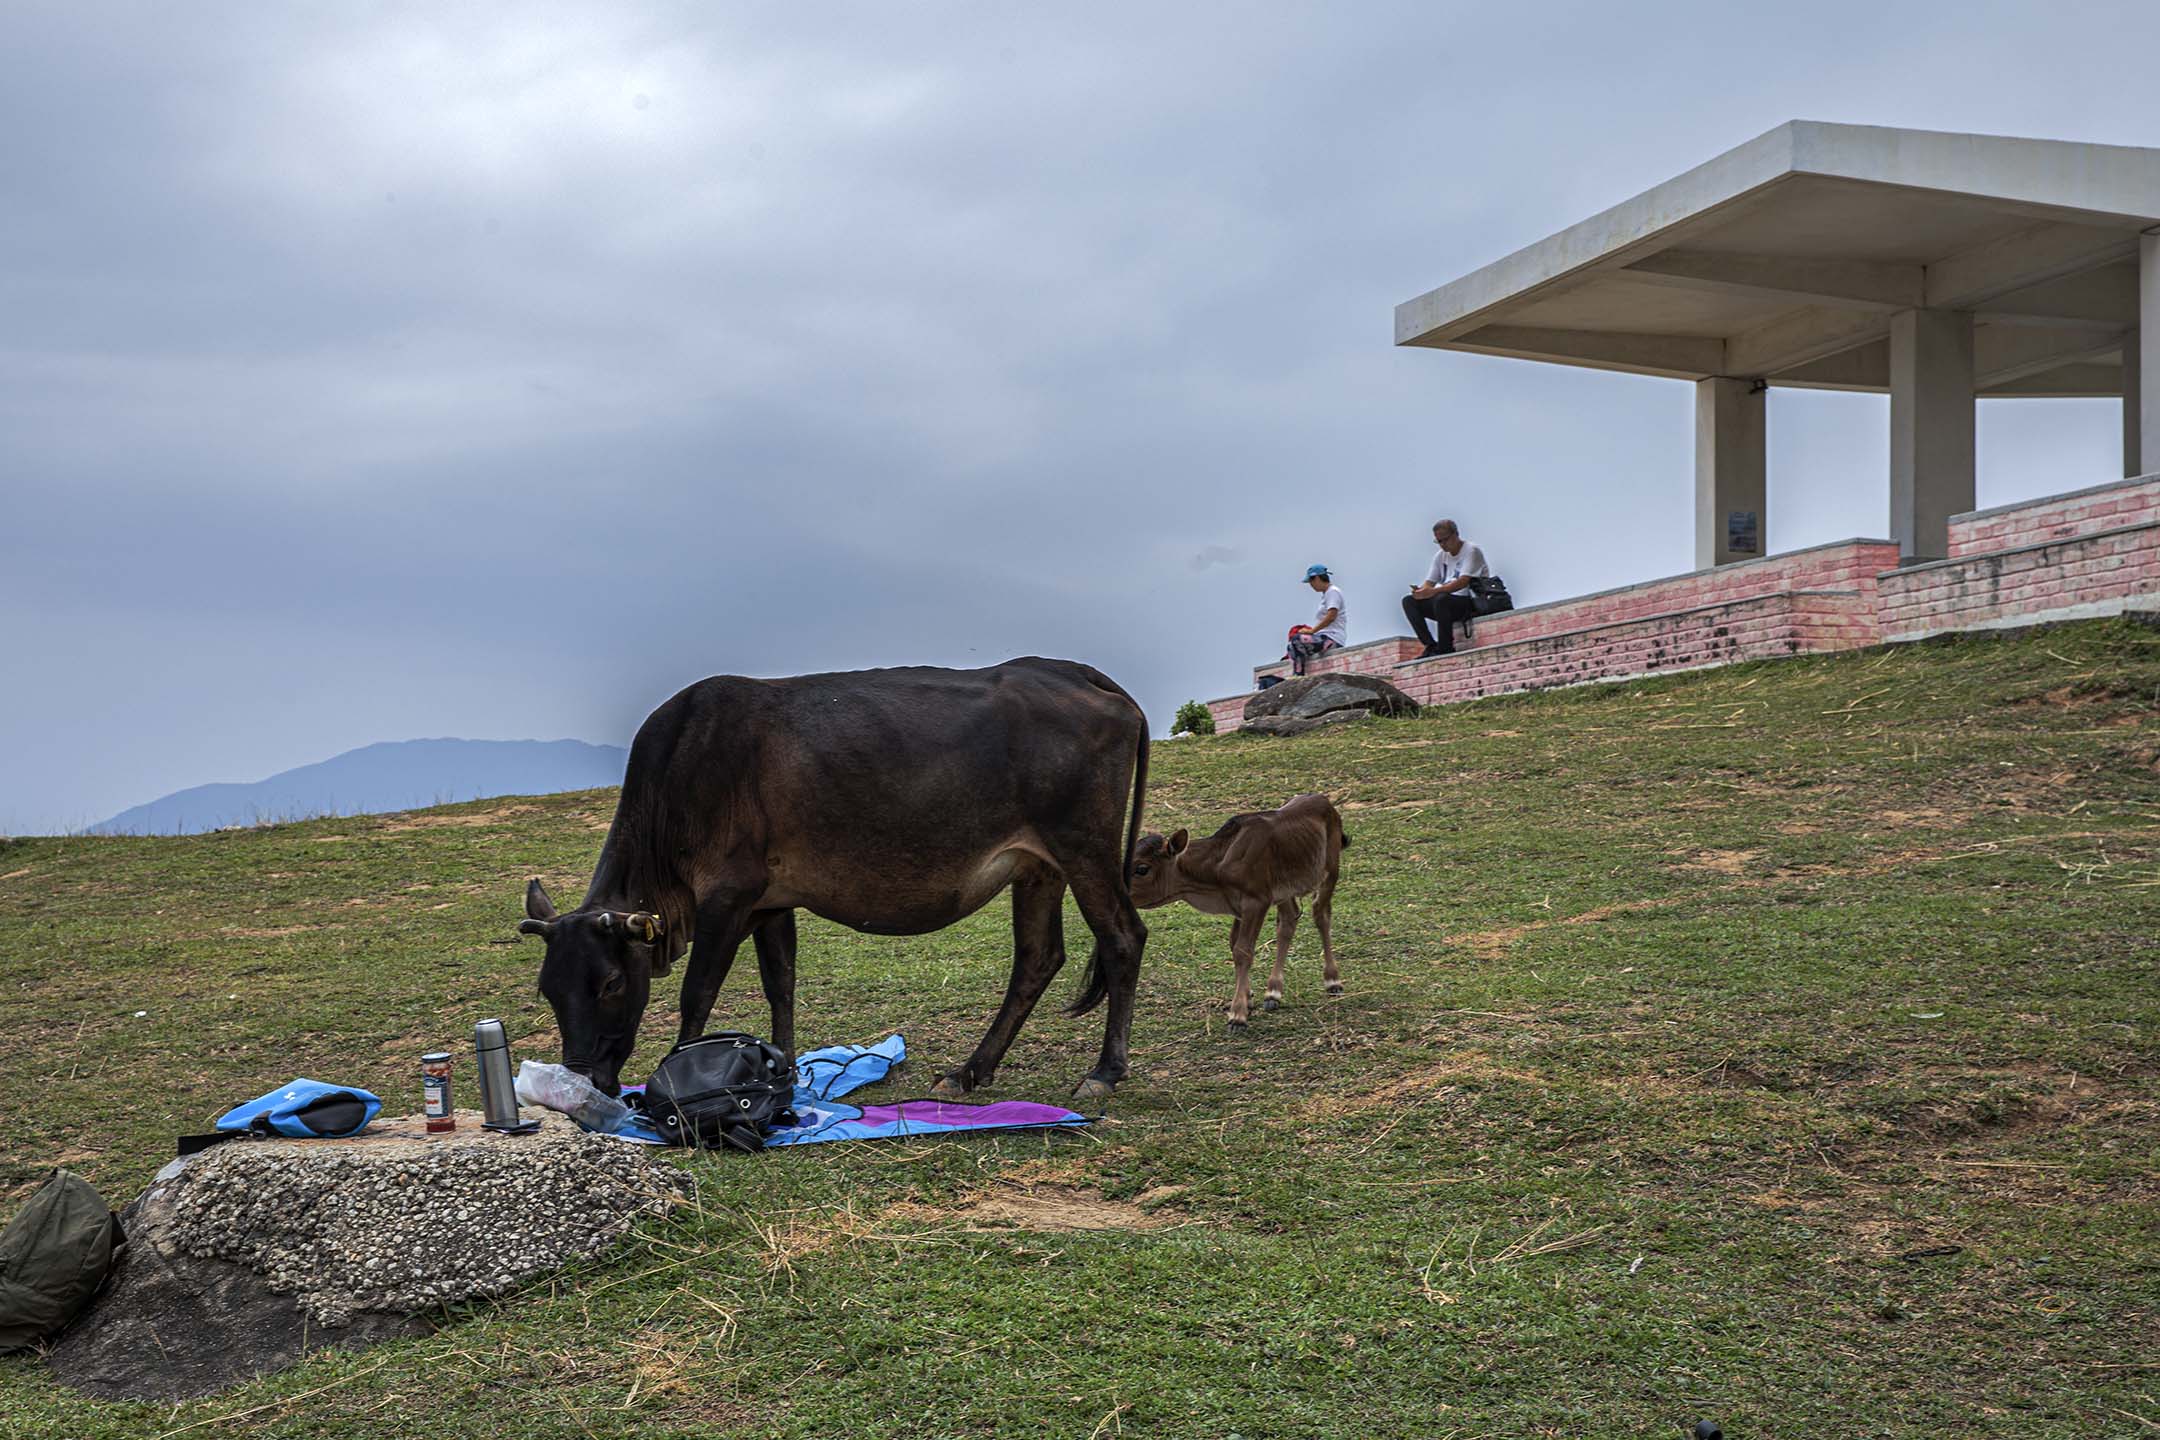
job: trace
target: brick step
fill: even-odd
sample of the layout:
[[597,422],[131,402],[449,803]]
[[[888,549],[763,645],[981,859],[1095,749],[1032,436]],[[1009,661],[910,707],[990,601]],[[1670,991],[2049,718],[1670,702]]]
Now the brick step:
[[[1800,550],[1522,608],[1475,620],[1457,642],[1461,651],[1576,631],[1607,623],[1671,614],[1704,606],[1803,590],[1848,590],[1871,596],[1878,575],[1899,563],[1896,543],[1882,540],[1848,539]],[[1308,673],[1348,672],[1383,675],[1394,665],[1418,657],[1419,643],[1408,636],[1394,636],[1337,650],[1308,664]],[[1254,677],[1289,674],[1286,660],[1255,667]]]
[[1855,648],[1879,641],[1872,597],[1853,590],[1798,590],[1759,596],[1500,643],[1398,666],[1393,682],[1422,704],[1444,704],[1478,697],[1727,664],[1745,660]]
[[1644,619],[1777,594],[1844,591],[1872,597],[1877,577],[1897,565],[1899,557],[1895,541],[1851,539],[1511,611],[1474,621],[1468,647],[1479,648],[1580,631],[1609,623]]
[[[1444,704],[1484,696],[1712,666],[1746,660],[1862,647],[1880,641],[1873,598],[1853,590],[1801,590],[1761,596],[1477,647],[1451,655],[1400,661],[1380,674],[1421,704]],[[1245,694],[1208,702],[1220,733],[1241,729]],[[1377,647],[1359,647],[1367,664],[1383,652]]]
[[1916,565],[1880,577],[1877,600],[1885,640],[1910,640],[1952,631],[2034,624],[2119,613],[2136,600],[2160,597],[2160,511],[2145,521],[1985,553]]
[[1948,558],[1955,560],[1997,551],[2160,520],[2160,473],[2116,481],[2072,492],[1953,516],[1948,523]]

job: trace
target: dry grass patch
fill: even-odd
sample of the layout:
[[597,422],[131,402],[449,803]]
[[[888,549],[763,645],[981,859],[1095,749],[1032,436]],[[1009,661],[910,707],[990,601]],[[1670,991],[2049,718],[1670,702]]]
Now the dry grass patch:
[[440,828],[478,828],[500,824],[520,816],[539,813],[541,807],[530,804],[511,804],[478,811],[445,812],[431,811],[409,812],[388,818],[376,828],[378,834],[388,835]]
[[1404,1105],[1436,1097],[1466,1082],[1510,1082],[1542,1087],[1549,1083],[1536,1073],[1499,1064],[1482,1050],[1472,1048],[1456,1052],[1445,1059],[1362,1092],[1317,1096],[1304,1107],[1313,1118],[1332,1119],[1351,1117],[1384,1110],[1400,1110]]
[[971,1233],[1013,1229],[1031,1231],[1141,1231],[1161,1229],[1179,1220],[1159,1202],[1148,1206],[1104,1197],[1099,1191],[1059,1184],[1029,1186],[994,1185],[946,1206],[902,1202],[888,1208],[880,1217]]
[[1764,852],[1759,849],[1704,849],[1691,852],[1670,852],[1687,855],[1674,868],[1738,876],[1747,874]]
[[[1597,923],[1617,915],[1668,907],[1678,902],[1672,900],[1654,899],[1619,903],[1594,908],[1578,914],[1480,932],[1472,932],[1448,937],[1446,945],[1467,947],[1477,958],[1499,960],[1516,941],[1531,933],[1554,927]],[[1753,855],[1761,852],[1737,852]]]

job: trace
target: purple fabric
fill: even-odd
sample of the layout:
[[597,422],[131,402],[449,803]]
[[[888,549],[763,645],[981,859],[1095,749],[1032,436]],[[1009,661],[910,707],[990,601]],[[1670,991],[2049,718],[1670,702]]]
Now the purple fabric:
[[868,1105],[861,1107],[862,1124],[877,1125],[908,1123],[973,1128],[1069,1123],[1075,1118],[1074,1113],[1059,1107],[1030,1102],[1006,1101],[977,1105],[930,1100],[912,1100],[893,1105]]

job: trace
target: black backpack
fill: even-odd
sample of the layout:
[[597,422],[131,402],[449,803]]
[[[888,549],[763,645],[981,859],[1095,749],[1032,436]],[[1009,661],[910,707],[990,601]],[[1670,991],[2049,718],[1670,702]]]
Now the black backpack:
[[100,1290],[126,1242],[118,1218],[87,1182],[65,1170],[56,1170],[0,1234],[0,1353],[31,1347],[59,1332],[84,1311]]
[[1474,609],[1480,615],[1504,612],[1514,608],[1514,603],[1504,581],[1497,576],[1487,577],[1470,577],[1467,587]]
[[672,1144],[749,1151],[762,1149],[767,1128],[794,1122],[790,1105],[796,1078],[793,1066],[778,1048],[753,1036],[737,1032],[716,1032],[676,1046],[665,1056],[649,1078],[643,1095],[645,1114],[657,1131]]

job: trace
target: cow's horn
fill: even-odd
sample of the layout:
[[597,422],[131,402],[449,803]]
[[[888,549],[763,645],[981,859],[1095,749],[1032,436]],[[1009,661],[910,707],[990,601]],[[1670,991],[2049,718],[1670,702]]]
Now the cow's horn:
[[640,934],[646,943],[652,943],[661,932],[662,926],[655,916],[646,912],[634,912],[627,917],[627,927],[634,933]]
[[554,927],[551,922],[528,918],[519,922],[517,929],[521,935],[537,935],[545,937],[551,935]]

